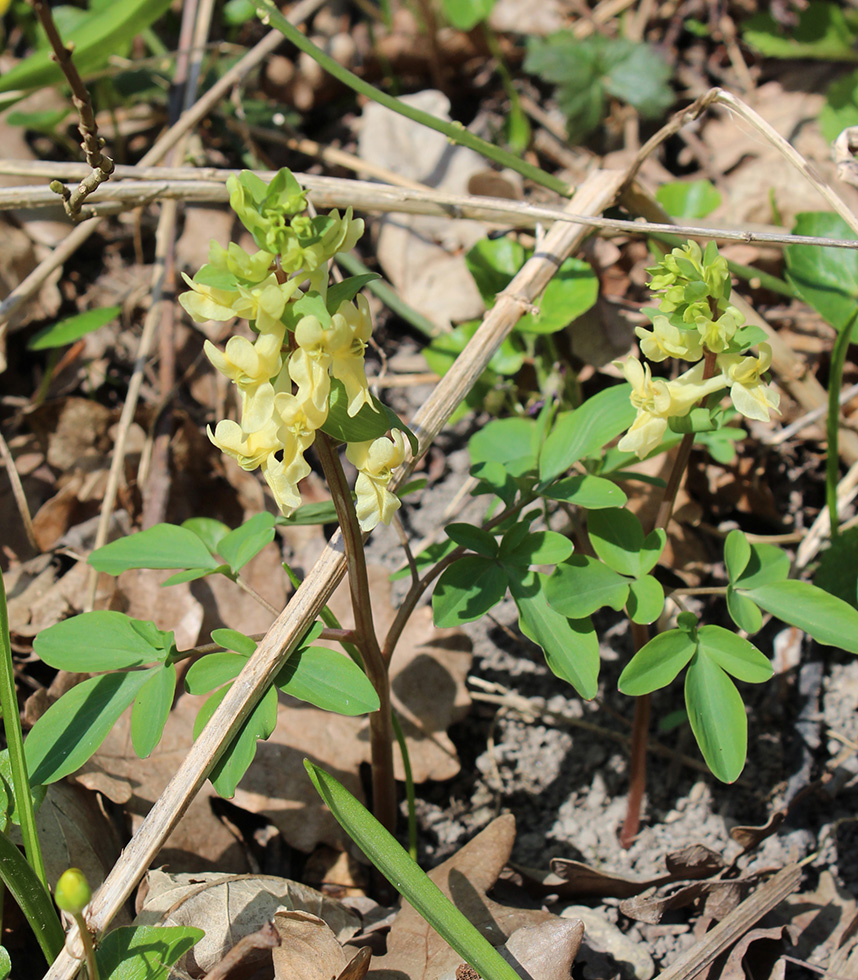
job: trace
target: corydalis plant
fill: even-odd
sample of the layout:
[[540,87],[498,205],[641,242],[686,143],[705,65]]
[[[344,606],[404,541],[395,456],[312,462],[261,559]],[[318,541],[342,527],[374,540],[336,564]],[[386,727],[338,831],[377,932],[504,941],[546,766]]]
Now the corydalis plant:
[[658,310],[646,310],[653,327],[636,327],[642,354],[651,361],[660,362],[672,357],[695,364],[671,382],[652,377],[650,366],[631,356],[619,365],[632,387],[631,400],[638,414],[617,447],[643,458],[659,447],[669,427],[684,431],[716,428],[713,416],[682,423],[700,401],[728,389],[735,409],[745,417],[769,422],[771,411],[778,411],[779,395],[765,379],[773,357],[769,344],[758,343],[759,355],[749,354],[749,348],[765,336],[761,331],[744,326],[744,316],[730,301],[731,281],[726,262],[711,241],[703,252],[696,243],[690,242],[666,255],[657,266],[648,270],[652,275],[650,287],[660,299]]
[[241,420],[224,419],[208,430],[210,441],[247,471],[260,468],[282,514],[288,517],[302,504],[298,484],[311,471],[304,455],[321,429],[349,444],[347,456],[358,467],[357,506],[361,529],[366,533],[380,522],[389,523],[400,501],[386,489],[393,468],[405,460],[408,451],[401,433],[395,430],[392,441],[384,435],[393,419],[369,393],[364,366],[364,350],[373,330],[367,299],[356,294],[369,277],[356,277],[329,288],[329,265],[337,253],[351,250],[364,231],[364,221],[353,218],[350,207],[342,216],[335,210],[325,216],[306,216],[306,195],[290,172],[282,169],[268,185],[250,172],[228,178],[230,204],[261,250],[251,255],[232,242],[226,250],[213,240],[207,264],[192,278],[184,277],[191,290],[179,296],[179,302],[195,321],[247,319],[257,334],[254,341],[238,336],[230,338],[223,351],[207,340],[204,349],[211,363],[237,386],[240,398]]

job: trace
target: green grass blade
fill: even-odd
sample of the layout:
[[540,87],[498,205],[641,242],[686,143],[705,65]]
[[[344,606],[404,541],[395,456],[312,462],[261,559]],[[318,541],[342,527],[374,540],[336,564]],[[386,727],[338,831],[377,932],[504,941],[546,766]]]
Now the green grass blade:
[[0,832],[0,878],[23,912],[32,928],[48,963],[52,963],[63,947],[65,936],[51,898],[46,889],[22,854],[4,833]]
[[521,980],[520,976],[418,866],[395,839],[339,782],[326,772],[305,759],[304,764],[317,790],[338,821],[371,861],[434,929],[448,942],[450,946],[486,980]]

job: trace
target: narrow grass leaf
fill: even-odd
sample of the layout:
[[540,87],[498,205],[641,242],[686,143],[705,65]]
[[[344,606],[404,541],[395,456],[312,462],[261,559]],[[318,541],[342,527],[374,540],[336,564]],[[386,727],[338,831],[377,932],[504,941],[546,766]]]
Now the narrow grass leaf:
[[32,929],[48,964],[52,963],[62,949],[65,938],[64,932],[50,896],[32,868],[18,848],[4,833],[0,832],[0,880],[19,906]]
[[304,764],[316,789],[337,820],[369,859],[418,912],[472,968],[487,980],[521,980],[520,976],[491,944],[427,876],[394,838],[339,782],[322,769],[305,759]]
[[38,332],[27,344],[28,350],[37,350],[50,349],[65,346],[98,329],[116,318],[121,312],[121,306],[113,306],[85,312],[58,322]]

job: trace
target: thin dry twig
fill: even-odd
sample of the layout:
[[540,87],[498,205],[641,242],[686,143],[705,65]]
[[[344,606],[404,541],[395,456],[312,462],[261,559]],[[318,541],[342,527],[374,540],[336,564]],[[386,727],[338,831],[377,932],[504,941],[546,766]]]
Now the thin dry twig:
[[0,456],[3,460],[9,480],[12,491],[27,538],[35,553],[39,553],[41,549],[36,538],[31,516],[25,493],[13,457],[4,437],[0,431]]
[[71,219],[77,220],[82,216],[81,205],[88,195],[109,178],[114,169],[114,161],[102,152],[105,142],[98,134],[97,124],[88,91],[73,61],[73,47],[63,42],[56,27],[50,6],[43,0],[31,0],[53,51],[52,58],[58,64],[70,86],[72,94],[72,102],[78,112],[79,118],[78,128],[82,138],[81,148],[90,171],[73,192],[58,181],[51,181],[50,189],[62,197],[64,208]]
[[[88,922],[93,933],[101,934],[116,915],[204,782],[224,747],[228,744],[346,573],[342,538],[337,531],[256,650],[92,900]],[[540,250],[524,266],[488,314],[465,349],[411,422],[421,444],[415,460],[424,454],[527,307],[538,297],[568,254],[581,245],[587,229],[558,223],[547,235]],[[569,202],[576,212],[598,213],[613,202],[624,174],[615,171],[594,173]],[[80,965],[67,945],[50,968],[44,980],[71,980]],[[413,463],[396,474],[396,486],[408,478]]]

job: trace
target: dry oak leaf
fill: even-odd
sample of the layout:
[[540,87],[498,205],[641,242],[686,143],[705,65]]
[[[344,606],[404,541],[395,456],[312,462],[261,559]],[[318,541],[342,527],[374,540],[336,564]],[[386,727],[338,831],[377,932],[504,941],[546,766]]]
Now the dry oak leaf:
[[[278,911],[274,916],[274,925],[280,937],[280,946],[272,950],[275,980],[332,980],[345,977],[354,980],[365,975],[366,967],[361,974],[359,964],[368,963],[367,952],[363,953],[353,948],[344,949],[327,922],[315,915],[303,910]],[[355,967],[349,970],[351,963]]]
[[210,971],[240,939],[257,931],[279,911],[300,909],[324,924],[334,942],[340,944],[355,934],[359,927],[359,918],[336,901],[300,883],[270,875],[226,875],[219,873],[170,875],[162,871],[151,871],[147,877],[148,891],[143,905],[135,919],[135,925],[161,925],[196,926],[205,930],[205,935],[183,959],[182,968],[197,975]]
[[[454,855],[428,874],[431,879],[493,945],[502,947],[516,930],[551,923],[565,935],[568,949],[570,936],[577,935],[576,951],[583,932],[580,922],[560,919],[543,910],[517,908],[500,904],[487,896],[508,860],[515,837],[515,819],[511,814],[496,819]],[[461,965],[461,958],[409,903],[405,901],[388,937],[386,956],[374,958],[367,980],[434,980]],[[523,951],[514,943],[510,951],[520,962]],[[531,944],[535,952],[542,949],[542,942]],[[528,945],[527,934],[519,942]],[[565,965],[567,978],[571,959]]]

